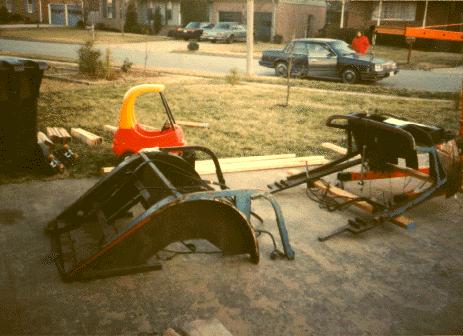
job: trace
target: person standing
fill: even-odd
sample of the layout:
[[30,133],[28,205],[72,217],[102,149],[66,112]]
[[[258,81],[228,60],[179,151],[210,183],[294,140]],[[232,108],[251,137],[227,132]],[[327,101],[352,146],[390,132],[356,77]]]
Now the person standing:
[[352,44],[352,48],[358,53],[362,55],[365,55],[370,45],[369,41],[367,36],[363,35],[362,32],[359,31],[354,39],[353,38]]

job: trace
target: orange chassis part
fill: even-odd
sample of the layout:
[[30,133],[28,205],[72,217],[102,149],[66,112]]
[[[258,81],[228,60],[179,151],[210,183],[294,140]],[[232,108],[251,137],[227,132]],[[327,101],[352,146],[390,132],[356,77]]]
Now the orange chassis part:
[[[338,178],[342,181],[346,182],[349,181],[372,180],[381,179],[395,178],[411,176],[403,171],[394,170],[392,171],[384,172],[372,171],[368,171],[363,173],[359,172],[345,172],[338,174]],[[425,174],[429,174],[429,168],[426,167],[418,169],[418,171]]]
[[[131,88],[124,96],[123,103],[120,112],[120,118],[118,128],[115,133],[113,141],[113,152],[118,156],[130,153],[136,153],[145,148],[186,146],[182,128],[176,124],[172,114],[163,93],[165,86],[158,84],[143,84]],[[137,122],[135,115],[135,102],[138,96],[145,93],[159,93],[167,115],[167,122],[161,130],[156,130],[146,129]]]

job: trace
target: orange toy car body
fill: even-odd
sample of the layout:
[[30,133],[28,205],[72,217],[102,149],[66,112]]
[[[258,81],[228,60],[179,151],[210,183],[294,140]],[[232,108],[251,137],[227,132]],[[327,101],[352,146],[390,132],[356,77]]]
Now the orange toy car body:
[[[181,127],[177,125],[163,93],[165,86],[158,84],[143,84],[131,88],[124,96],[123,103],[120,112],[120,119],[118,127],[114,135],[113,144],[113,152],[118,156],[129,154],[138,153],[142,148],[185,146],[186,143],[184,137],[183,132]],[[159,94],[166,112],[167,120],[162,129],[158,130],[147,129],[137,122],[135,116],[135,99],[142,94],[151,92]]]

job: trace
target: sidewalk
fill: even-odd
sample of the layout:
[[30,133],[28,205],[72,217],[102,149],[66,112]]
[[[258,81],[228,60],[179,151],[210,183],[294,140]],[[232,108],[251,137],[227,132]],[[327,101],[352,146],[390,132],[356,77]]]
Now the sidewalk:
[[38,28],[38,29],[43,28],[57,28],[64,27],[59,25],[45,24],[43,23],[39,24],[39,28],[35,22],[34,24],[33,24],[0,24],[0,29],[9,29],[28,28]]

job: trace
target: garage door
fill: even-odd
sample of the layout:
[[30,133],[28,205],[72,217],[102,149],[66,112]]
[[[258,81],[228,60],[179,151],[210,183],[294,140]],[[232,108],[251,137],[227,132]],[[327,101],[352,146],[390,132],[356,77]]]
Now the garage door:
[[237,22],[242,23],[242,13],[240,12],[235,12],[219,11],[219,22]]
[[58,25],[65,25],[65,8],[64,4],[50,4],[51,20],[51,24]]
[[83,20],[82,15],[82,10],[80,5],[69,5],[67,6],[68,12],[68,25],[72,27],[76,26],[78,21],[81,20]]

